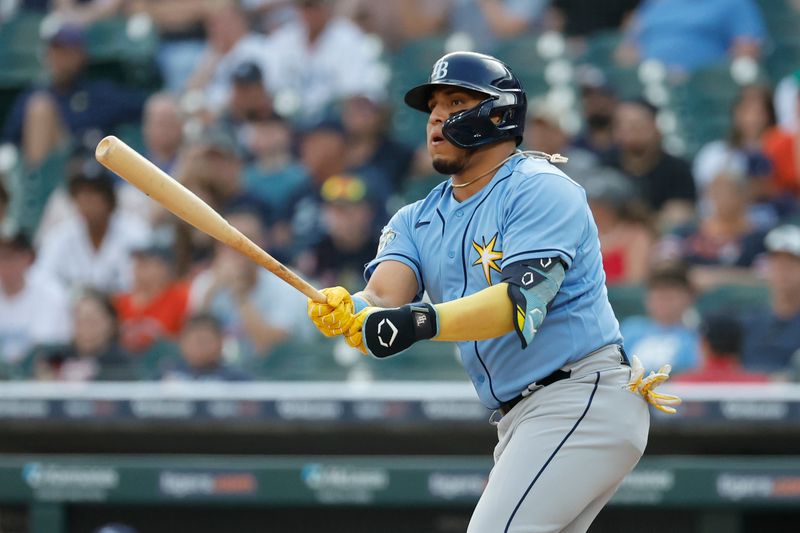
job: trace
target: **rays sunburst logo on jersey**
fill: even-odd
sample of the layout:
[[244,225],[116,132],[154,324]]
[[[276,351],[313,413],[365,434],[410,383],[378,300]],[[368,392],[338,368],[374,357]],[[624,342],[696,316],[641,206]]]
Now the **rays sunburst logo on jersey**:
[[473,262],[473,266],[481,265],[485,277],[488,285],[492,286],[491,275],[492,270],[501,273],[502,271],[496,261],[503,259],[503,251],[494,249],[498,235],[496,232],[487,244],[482,236],[482,246],[475,241],[471,244],[478,254],[478,258]]

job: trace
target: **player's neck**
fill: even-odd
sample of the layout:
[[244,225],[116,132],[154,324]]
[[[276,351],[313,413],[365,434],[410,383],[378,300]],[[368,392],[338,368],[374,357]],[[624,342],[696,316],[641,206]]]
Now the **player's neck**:
[[[515,150],[515,143],[511,141],[506,141],[477,149],[471,156],[468,163],[463,170],[452,176],[452,182],[454,186],[453,193],[454,198],[459,202],[464,201],[477,193],[490,182],[502,164]],[[468,183],[469,185],[457,187]],[[479,176],[483,177],[476,180]]]

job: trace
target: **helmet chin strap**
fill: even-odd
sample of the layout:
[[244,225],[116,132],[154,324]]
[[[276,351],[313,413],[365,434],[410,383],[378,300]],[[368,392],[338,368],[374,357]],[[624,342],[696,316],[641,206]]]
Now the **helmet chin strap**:
[[465,183],[451,185],[454,189],[466,187],[493,173],[513,157],[518,155],[522,155],[539,159],[544,159],[553,164],[566,163],[568,162],[568,158],[558,153],[550,154],[540,151],[528,150],[524,151],[516,150],[492,168],[476,177]]

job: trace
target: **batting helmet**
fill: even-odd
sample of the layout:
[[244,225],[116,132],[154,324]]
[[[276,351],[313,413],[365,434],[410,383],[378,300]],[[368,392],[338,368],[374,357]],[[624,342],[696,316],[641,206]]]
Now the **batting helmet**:
[[[527,98],[519,80],[505,64],[492,56],[471,52],[455,52],[443,56],[434,64],[428,83],[413,88],[405,94],[405,103],[415,109],[429,113],[428,102],[434,89],[447,86],[464,88],[484,94],[487,98],[474,107],[454,114],[443,123],[442,133],[451,143],[462,148],[472,149],[506,139],[515,138],[517,146],[521,143],[526,119]],[[500,116],[499,123],[492,121],[491,116]]]

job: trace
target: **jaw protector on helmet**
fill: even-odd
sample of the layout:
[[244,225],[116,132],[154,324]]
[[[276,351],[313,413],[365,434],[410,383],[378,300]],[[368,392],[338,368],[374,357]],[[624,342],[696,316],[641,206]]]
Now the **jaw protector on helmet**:
[[[502,105],[501,100],[513,99],[513,95],[502,94],[498,96],[490,96],[472,108],[456,113],[447,118],[442,127],[442,133],[445,138],[457,147],[465,149],[473,149],[503,140],[514,138],[517,146],[522,142],[522,135],[518,123],[520,117],[516,116],[519,111],[514,105]],[[499,117],[499,121],[495,123],[493,116]],[[524,100],[525,95],[521,93]]]

